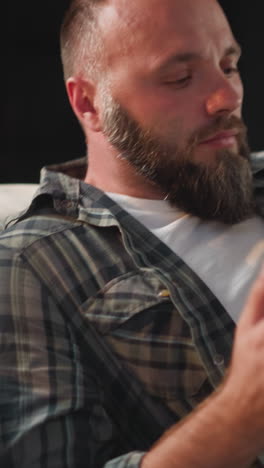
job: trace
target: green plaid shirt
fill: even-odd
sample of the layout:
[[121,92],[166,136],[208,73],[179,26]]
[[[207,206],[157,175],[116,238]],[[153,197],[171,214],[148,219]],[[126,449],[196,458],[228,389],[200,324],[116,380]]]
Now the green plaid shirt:
[[[86,160],[78,160],[58,167],[54,166],[43,170],[40,190],[24,218],[1,233],[0,241],[0,466],[4,468],[137,468],[143,455],[166,429],[186,415],[219,385],[230,359],[234,329],[234,324],[218,300],[194,272],[161,241],[99,190],[82,182],[86,167]],[[252,160],[256,194],[260,212],[264,213],[264,154],[254,154]]]

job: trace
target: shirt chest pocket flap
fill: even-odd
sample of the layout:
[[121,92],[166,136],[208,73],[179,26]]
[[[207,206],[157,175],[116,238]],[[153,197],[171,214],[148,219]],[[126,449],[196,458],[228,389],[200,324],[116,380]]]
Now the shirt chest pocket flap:
[[84,315],[96,328],[99,333],[104,336],[116,354],[137,376],[145,385],[150,393],[168,400],[174,400],[184,395],[191,397],[198,394],[207,377],[199,356],[193,344],[189,328],[175,308],[166,287],[153,271],[148,269],[138,272],[131,272],[114,279],[108,283],[95,296],[88,299],[82,306],[82,311]]

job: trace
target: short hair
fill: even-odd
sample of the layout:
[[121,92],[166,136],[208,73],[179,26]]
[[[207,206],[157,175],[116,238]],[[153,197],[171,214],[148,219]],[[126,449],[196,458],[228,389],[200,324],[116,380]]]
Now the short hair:
[[85,73],[95,77],[99,67],[98,52],[102,52],[102,40],[97,24],[97,15],[99,7],[106,3],[107,0],[72,0],[61,25],[60,38],[61,56],[65,81],[71,76]]

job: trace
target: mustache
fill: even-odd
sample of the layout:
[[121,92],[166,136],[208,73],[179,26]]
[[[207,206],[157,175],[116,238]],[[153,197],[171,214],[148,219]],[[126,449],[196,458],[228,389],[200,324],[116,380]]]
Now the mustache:
[[225,117],[227,116],[218,116],[215,120],[205,127],[199,128],[201,129],[196,130],[190,138],[190,145],[194,146],[200,142],[211,138],[217,133],[228,130],[235,130],[237,133],[237,137],[241,136],[245,137],[247,134],[247,128],[245,124],[242,119],[235,116]]

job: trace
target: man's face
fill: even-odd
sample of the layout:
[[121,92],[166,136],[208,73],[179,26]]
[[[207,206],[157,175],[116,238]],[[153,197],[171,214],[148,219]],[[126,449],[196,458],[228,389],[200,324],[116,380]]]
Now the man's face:
[[[249,216],[253,211],[251,174],[249,164],[249,152],[246,140],[246,130],[241,120],[243,89],[237,69],[239,50],[224,16],[214,0],[163,0],[144,0],[132,0],[130,6],[124,10],[123,0],[115,0],[106,17],[101,17],[101,24],[106,32],[109,27],[106,57],[109,63],[108,84],[103,87],[102,100],[102,117],[104,133],[121,157],[129,161],[140,174],[159,186],[171,202],[186,211],[205,219],[216,219],[228,223],[235,223]],[[109,18],[116,26],[114,33],[109,25]]]

